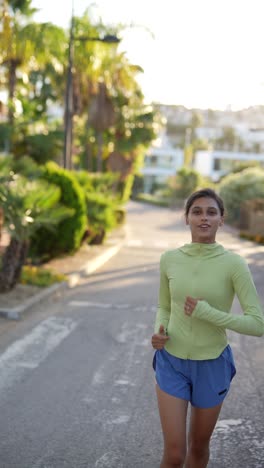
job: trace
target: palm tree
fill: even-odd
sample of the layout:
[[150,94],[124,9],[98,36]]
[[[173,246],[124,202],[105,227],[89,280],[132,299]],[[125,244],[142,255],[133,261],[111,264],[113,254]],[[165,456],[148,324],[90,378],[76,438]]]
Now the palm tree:
[[0,186],[0,206],[4,209],[5,215],[5,226],[9,233],[10,237],[10,242],[3,254],[2,259],[2,267],[0,273],[0,292],[8,291],[13,288],[19,279],[24,264],[26,260],[31,237],[42,225],[53,231],[59,222],[68,217],[73,215],[73,210],[65,207],[58,203],[60,196],[60,189],[57,187],[40,180],[30,181],[19,175],[11,174],[8,179],[2,179]]
[[144,98],[137,80],[137,75],[143,71],[139,66],[130,63],[125,54],[118,51],[116,46],[94,41],[89,41],[89,37],[101,37],[106,34],[113,34],[118,36],[118,27],[114,30],[106,31],[106,27],[100,23],[93,25],[87,11],[82,18],[74,18],[74,38],[82,37],[83,41],[75,39],[74,46],[74,65],[73,74],[74,102],[73,111],[75,118],[75,128],[82,126],[85,133],[86,165],[90,170],[94,166],[92,160],[96,153],[96,170],[101,171],[106,164],[102,165],[111,152],[113,158],[118,153],[118,161],[123,153],[125,166],[130,159],[132,169],[136,155],[135,149],[140,146],[149,144],[155,136],[154,127],[154,113],[144,106]]
[[[61,101],[63,98],[63,89],[61,84],[62,80],[58,80],[58,75],[63,75],[63,67],[65,60],[66,38],[63,29],[49,23],[37,24],[39,23],[29,23],[29,19],[34,10],[30,6],[30,0],[8,2],[3,0],[2,11],[2,28],[0,32],[0,64],[6,71],[5,83],[8,90],[8,117],[11,133],[14,129],[15,105],[16,92],[18,80],[18,70],[23,73],[29,75],[31,71],[41,70],[48,67],[54,88],[60,83],[60,87]],[[56,70],[56,78],[54,78],[54,70]]]
[[107,89],[105,83],[101,82],[98,87],[98,91],[91,99],[87,121],[87,125],[92,127],[95,132],[98,145],[97,154],[97,163],[96,168],[97,172],[102,172],[102,162],[103,140],[103,132],[107,130],[110,127],[114,125],[115,121],[115,110],[113,101],[108,94]]
[[16,73],[17,68],[23,63],[23,57],[25,61],[30,58],[31,48],[29,45],[29,41],[22,37],[20,37],[20,33],[23,28],[19,27],[19,21],[21,17],[21,13],[27,16],[31,16],[35,10],[31,9],[30,6],[31,0],[3,0],[1,10],[2,22],[2,26],[0,34],[0,61],[1,65],[7,67],[8,73],[8,89],[9,95],[8,116],[10,125],[13,125],[14,115],[14,101],[16,82],[17,78]]

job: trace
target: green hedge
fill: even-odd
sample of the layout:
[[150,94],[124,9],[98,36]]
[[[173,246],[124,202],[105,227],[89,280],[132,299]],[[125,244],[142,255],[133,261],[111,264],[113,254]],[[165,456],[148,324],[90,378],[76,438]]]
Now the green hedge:
[[201,177],[199,173],[195,170],[191,168],[186,167],[182,167],[181,169],[177,171],[176,175],[169,179],[169,183],[171,190],[171,195],[172,199],[185,199],[193,192],[198,189],[201,183]]
[[36,163],[40,164],[44,164],[51,160],[55,161],[59,161],[63,148],[63,132],[59,130],[53,130],[55,131],[50,131],[46,134],[42,133],[40,134],[26,135],[20,143],[15,145],[15,153],[18,158],[25,154],[29,155]]
[[111,172],[101,173],[92,173],[84,171],[75,172],[76,177],[79,183],[86,191],[94,193],[94,192],[106,195],[111,198],[119,201],[119,203],[125,203],[129,200],[132,190],[134,178],[133,174],[128,175],[125,179],[121,180],[119,174]]
[[250,168],[235,174],[231,174],[223,178],[219,186],[219,194],[224,200],[227,211],[227,220],[233,223],[239,222],[240,216],[240,207],[242,202],[257,198],[264,198],[264,169]]
[[106,233],[117,225],[117,215],[115,211],[115,204],[108,198],[98,193],[90,193],[86,192],[86,199],[88,223],[88,243],[94,243],[99,244],[103,242]]
[[84,192],[71,172],[61,168],[55,163],[49,161],[44,167],[43,177],[49,182],[59,186],[61,190],[61,197],[60,202],[67,207],[74,209],[74,215],[59,224],[54,234],[49,233],[46,229],[40,229],[32,241],[32,250],[34,254],[40,256],[53,257],[59,254],[77,251],[80,246],[87,227],[86,205]]
[[117,199],[118,195],[119,176],[115,173],[107,172],[109,173],[92,173],[84,171],[76,171],[74,174],[79,183],[83,188],[87,192],[94,193],[94,192],[107,195]]

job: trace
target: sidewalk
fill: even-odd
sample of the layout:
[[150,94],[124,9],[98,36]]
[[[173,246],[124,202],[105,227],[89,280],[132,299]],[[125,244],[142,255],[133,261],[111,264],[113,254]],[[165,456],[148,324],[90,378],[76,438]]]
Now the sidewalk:
[[[45,268],[53,270],[63,274],[67,276],[67,282],[58,283],[46,288],[41,288],[34,286],[24,285],[18,284],[12,291],[0,295],[0,316],[14,320],[20,319],[22,314],[41,302],[47,299],[62,293],[64,289],[75,287],[79,282],[81,278],[90,275],[104,264],[111,258],[118,253],[125,241],[127,233],[126,224],[112,231],[108,236],[104,244],[100,245],[91,246],[87,244],[82,246],[79,251],[72,255],[57,259],[52,260],[45,265]],[[6,235],[1,238],[1,247],[3,248],[6,242]]]

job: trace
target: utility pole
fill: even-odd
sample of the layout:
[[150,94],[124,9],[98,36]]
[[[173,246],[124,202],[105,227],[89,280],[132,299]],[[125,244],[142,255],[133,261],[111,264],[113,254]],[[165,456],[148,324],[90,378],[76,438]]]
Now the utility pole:
[[74,7],[72,1],[72,12],[70,33],[68,55],[68,62],[67,77],[65,99],[65,105],[64,128],[64,145],[63,164],[64,168],[68,169],[72,169],[72,160],[71,156],[72,152],[73,126],[73,72],[72,67],[73,69],[74,33]]
[[72,154],[73,132],[73,111],[74,113],[73,104],[73,73],[74,51],[74,41],[96,41],[105,43],[110,44],[116,44],[120,42],[120,39],[115,36],[111,34],[107,34],[103,37],[91,37],[87,36],[75,37],[74,34],[74,0],[72,0],[72,11],[70,32],[68,54],[68,62],[67,77],[65,97],[65,105],[64,128],[64,140],[63,163],[63,168],[71,170],[72,168]]

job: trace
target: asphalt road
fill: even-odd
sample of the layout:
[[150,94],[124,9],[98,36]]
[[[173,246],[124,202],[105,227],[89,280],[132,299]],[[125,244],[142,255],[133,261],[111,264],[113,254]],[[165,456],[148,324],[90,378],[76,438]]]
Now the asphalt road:
[[[181,214],[174,211],[130,203],[128,219],[128,239],[120,252],[102,268],[54,303],[43,304],[25,316],[22,321],[5,325],[5,333],[0,334],[0,468],[158,468],[162,452],[162,440],[154,390],[154,376],[151,368],[153,352],[150,343],[156,308],[158,285],[158,264],[161,252],[189,241],[190,237]],[[230,333],[230,341],[233,348],[237,367],[237,374],[223,409],[212,440],[210,468],[264,468],[264,361],[263,338],[253,338]],[[263,280],[264,248],[249,242],[239,240],[232,230],[224,228],[217,239],[227,247],[238,251],[247,258],[260,294],[264,298]],[[238,303],[234,303],[234,310],[239,311]]]

